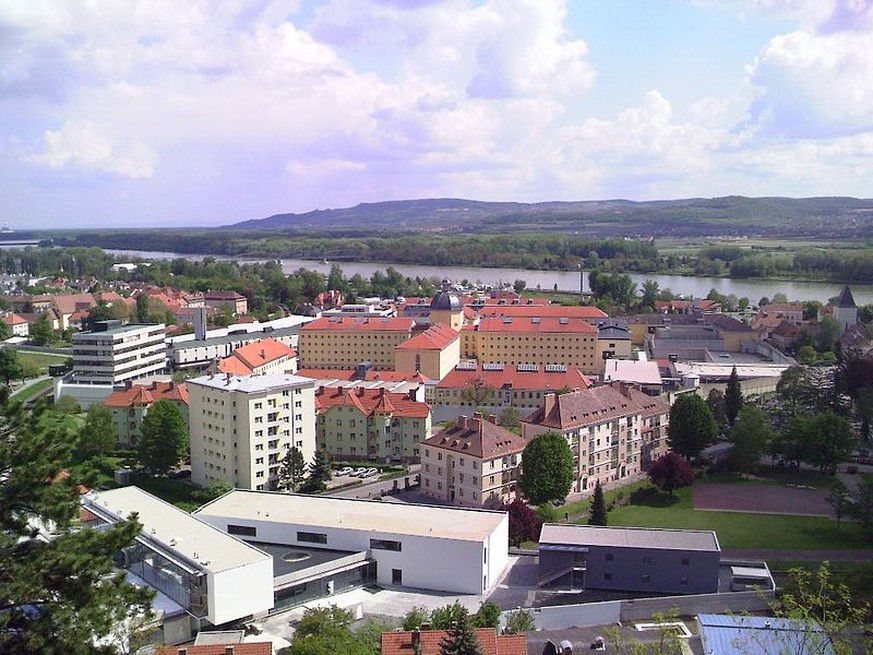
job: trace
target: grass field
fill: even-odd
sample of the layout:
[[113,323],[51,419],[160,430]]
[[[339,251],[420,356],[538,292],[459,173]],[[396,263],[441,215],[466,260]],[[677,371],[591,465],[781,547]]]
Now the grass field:
[[11,396],[22,401],[26,401],[31,398],[37,395],[43,391],[53,386],[55,380],[51,379],[46,379],[24,388],[20,388],[10,395]]
[[46,353],[42,353],[23,351],[18,351],[18,360],[25,368],[39,371],[40,374],[47,374],[49,364],[62,364],[69,359],[69,355],[61,355]]
[[646,505],[631,505],[617,508],[609,513],[609,524],[615,526],[631,526],[715,530],[722,549],[801,550],[820,550],[865,549],[871,547],[858,525],[843,522],[839,530],[831,518],[754,513],[705,511],[692,509],[692,488],[684,488],[676,491],[672,502],[665,494],[658,495]]
[[133,482],[136,486],[190,513],[204,503],[196,500],[194,495],[200,488],[181,480],[177,480],[166,478],[153,478],[146,476],[136,476]]

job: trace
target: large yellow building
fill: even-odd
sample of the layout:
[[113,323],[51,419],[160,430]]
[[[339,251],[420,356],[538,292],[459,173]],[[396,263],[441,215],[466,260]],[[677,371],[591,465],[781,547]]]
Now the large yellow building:
[[395,356],[395,370],[419,372],[429,378],[436,380],[442,379],[458,364],[460,357],[460,340],[459,333],[446,325],[437,323],[396,347]]
[[465,326],[461,332],[461,358],[477,359],[480,364],[500,364],[512,366],[519,364],[540,365],[563,365],[577,368],[585,374],[596,374],[599,370],[597,355],[598,329],[584,319],[577,317],[537,317],[490,316],[481,318],[477,324]]
[[370,362],[374,370],[395,370],[395,348],[412,337],[414,322],[411,318],[365,318],[331,317],[318,319],[307,324],[301,328],[298,343],[298,354],[299,368],[334,369],[353,369],[362,362]]

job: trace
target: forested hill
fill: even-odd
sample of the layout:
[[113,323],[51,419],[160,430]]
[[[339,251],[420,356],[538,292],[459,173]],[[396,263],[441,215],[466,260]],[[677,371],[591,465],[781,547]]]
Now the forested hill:
[[873,232],[873,201],[846,197],[796,198],[727,196],[723,197],[639,202],[623,200],[529,203],[489,202],[458,199],[427,199],[364,203],[351,208],[320,210],[299,214],[279,214],[262,219],[245,221],[227,227],[236,230],[299,230],[442,231],[452,233],[490,233],[512,231],[561,231],[596,236],[671,236],[736,235],[829,237],[869,237]]

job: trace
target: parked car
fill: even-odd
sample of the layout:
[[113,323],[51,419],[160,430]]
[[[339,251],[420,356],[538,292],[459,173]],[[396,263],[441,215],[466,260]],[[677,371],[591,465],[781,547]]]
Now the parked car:
[[362,477],[370,477],[374,476],[379,475],[380,471],[378,469],[374,468],[371,467],[366,470]]
[[356,469],[351,473],[352,476],[357,477],[361,477],[361,478],[365,477],[366,473],[368,469],[365,467],[361,467]]
[[347,475],[351,475],[354,471],[353,467],[348,466],[346,466],[336,471],[336,475],[341,475],[339,476]]

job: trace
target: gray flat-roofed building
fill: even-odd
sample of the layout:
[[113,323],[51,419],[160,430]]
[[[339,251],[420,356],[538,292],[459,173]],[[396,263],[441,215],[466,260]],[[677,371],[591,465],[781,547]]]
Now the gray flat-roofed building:
[[718,592],[720,548],[715,532],[709,531],[543,524],[539,545],[539,585],[568,586],[575,589],[596,589],[626,592],[661,594],[684,594],[713,593]]

